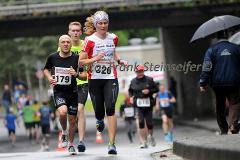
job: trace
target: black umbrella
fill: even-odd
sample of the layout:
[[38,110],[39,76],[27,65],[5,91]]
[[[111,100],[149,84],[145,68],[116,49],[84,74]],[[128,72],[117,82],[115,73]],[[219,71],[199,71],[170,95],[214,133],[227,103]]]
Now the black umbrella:
[[218,16],[211,19],[201,25],[194,34],[190,42],[192,42],[198,39],[203,38],[214,33],[218,32],[240,24],[240,18],[235,16],[229,15],[225,15],[223,16]]
[[233,35],[228,39],[230,41],[228,42],[234,43],[238,45],[240,45],[240,32],[238,32]]

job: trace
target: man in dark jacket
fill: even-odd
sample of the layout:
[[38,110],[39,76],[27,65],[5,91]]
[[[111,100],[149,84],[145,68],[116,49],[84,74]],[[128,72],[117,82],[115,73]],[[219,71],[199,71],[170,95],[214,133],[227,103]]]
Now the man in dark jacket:
[[7,114],[12,102],[11,97],[11,92],[8,85],[6,84],[5,83],[4,88],[2,99],[2,104],[5,110],[5,114]]
[[[229,130],[232,133],[238,133],[239,129],[238,125],[240,106],[240,48],[236,45],[227,41],[226,39],[227,37],[225,31],[221,31],[217,33],[217,38],[220,39],[217,43],[211,46],[207,51],[204,58],[203,67],[202,72],[200,78],[200,91],[203,92],[207,90],[207,85],[211,86],[216,96],[216,111],[217,121],[222,134],[227,134]],[[225,113],[226,109],[226,101],[230,102],[229,103],[229,122],[227,122]]]
[[[136,72],[137,76],[131,81],[129,90],[129,94],[133,102],[134,107],[138,108],[137,109],[137,116],[139,123],[140,134],[141,138],[145,142],[141,142],[141,144],[140,148],[147,148],[147,142],[151,143],[152,146],[155,146],[155,141],[153,137],[152,138],[153,130],[152,113],[154,104],[153,93],[156,93],[158,90],[155,83],[152,78],[145,75],[144,74],[144,66],[142,65],[138,65],[136,69]],[[145,120],[147,125],[148,133],[149,133],[148,138],[145,128]]]

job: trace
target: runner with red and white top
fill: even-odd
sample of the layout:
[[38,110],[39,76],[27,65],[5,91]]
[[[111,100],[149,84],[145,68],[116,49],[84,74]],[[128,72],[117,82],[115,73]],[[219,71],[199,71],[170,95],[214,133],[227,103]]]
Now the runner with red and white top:
[[93,34],[85,39],[84,50],[84,51],[88,53],[88,58],[90,59],[97,56],[99,53],[103,54],[103,58],[93,63],[92,64],[89,69],[88,73],[89,77],[87,78],[92,79],[117,79],[117,75],[116,66],[115,67],[114,62],[115,47],[116,47],[118,42],[118,38],[115,34],[111,33],[106,33],[106,38],[104,39],[99,38],[96,34]]
[[108,150],[108,154],[117,154],[115,143],[116,129],[117,125],[115,113],[115,104],[117,99],[119,88],[117,77],[117,72],[113,61],[116,61],[120,64],[127,65],[127,61],[120,60],[119,56],[114,52],[118,42],[118,38],[115,34],[106,32],[108,31],[109,19],[107,13],[103,11],[97,11],[92,17],[88,17],[85,23],[84,33],[91,36],[85,37],[84,48],[79,57],[79,61],[80,65],[89,65],[88,75],[89,81],[89,91],[95,112],[95,116],[97,120],[96,125],[98,131],[102,132],[104,128],[104,123],[105,111],[106,111],[108,123],[108,131],[109,139]]

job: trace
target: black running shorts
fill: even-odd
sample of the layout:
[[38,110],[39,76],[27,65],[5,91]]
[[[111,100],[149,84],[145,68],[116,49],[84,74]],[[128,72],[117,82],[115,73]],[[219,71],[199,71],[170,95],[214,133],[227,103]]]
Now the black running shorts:
[[42,133],[43,135],[50,134],[50,125],[48,124],[49,125],[45,124],[43,125],[41,125]]
[[173,116],[173,107],[162,107],[161,109],[161,113],[162,115],[166,115],[168,118],[172,118]]
[[54,97],[55,107],[58,108],[63,105],[66,105],[68,110],[68,114],[71,115],[77,115],[78,98],[78,96],[77,92],[54,92]]
[[93,105],[95,113],[96,118],[97,120],[101,120],[104,119],[105,113],[106,111],[107,116],[113,116],[115,113],[115,105],[118,95],[119,88],[117,79],[93,79],[89,80],[89,91]]
[[78,103],[85,105],[86,102],[88,97],[88,83],[84,83],[86,84],[78,85]]

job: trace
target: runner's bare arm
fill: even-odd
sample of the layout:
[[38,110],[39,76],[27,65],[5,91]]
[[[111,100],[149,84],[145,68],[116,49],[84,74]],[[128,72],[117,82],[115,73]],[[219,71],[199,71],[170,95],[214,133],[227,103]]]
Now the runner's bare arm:
[[80,72],[78,76],[78,79],[83,80],[87,80],[87,72],[85,70],[84,72]]
[[100,53],[96,56],[89,59],[88,56],[87,52],[83,51],[82,50],[79,56],[79,64],[80,66],[85,65],[91,64],[101,59],[103,59],[101,58],[105,55],[102,53]]
[[122,60],[119,55],[115,52],[114,53],[114,58],[117,62],[117,63],[121,65],[128,66],[128,62],[126,60]]
[[82,72],[75,71],[73,67],[71,66],[69,71],[70,75],[71,75],[81,80],[87,80],[87,75],[86,71]]
[[172,97],[169,101],[172,103],[176,103],[176,99],[173,95]]
[[114,53],[114,59],[117,61],[121,60],[119,55],[115,52]]
[[75,77],[79,76],[77,74],[77,70],[76,72],[72,66],[70,66],[69,73],[71,75]]
[[44,71],[43,72],[48,81],[51,81],[49,80],[53,78],[49,70],[48,69],[44,69]]
[[53,77],[48,69],[44,69],[44,71],[43,72],[45,76],[49,82],[52,86],[55,86],[57,82],[56,81]]

